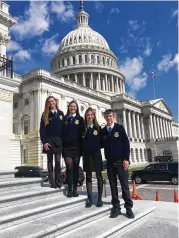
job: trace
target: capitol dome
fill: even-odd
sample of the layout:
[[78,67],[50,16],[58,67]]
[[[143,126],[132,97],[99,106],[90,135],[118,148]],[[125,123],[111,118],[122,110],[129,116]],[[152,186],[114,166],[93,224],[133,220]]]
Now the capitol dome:
[[70,47],[75,46],[81,45],[81,47],[88,45],[95,46],[102,49],[110,50],[109,47],[109,46],[105,39],[98,33],[92,29],[87,25],[85,26],[80,26],[76,29],[67,34],[63,39],[59,47],[59,51],[61,52],[69,49]]
[[113,95],[125,92],[124,81],[124,76],[120,72],[118,66],[118,59],[110,49],[108,44],[102,35],[92,29],[88,24],[88,19],[89,15],[84,11],[83,2],[84,1],[80,1],[80,8],[78,13],[76,17],[77,21],[77,25],[76,29],[70,32],[64,37],[59,46],[57,53],[52,60],[51,65],[53,70],[53,74],[64,77],[64,79],[94,90],[103,92],[109,95]]

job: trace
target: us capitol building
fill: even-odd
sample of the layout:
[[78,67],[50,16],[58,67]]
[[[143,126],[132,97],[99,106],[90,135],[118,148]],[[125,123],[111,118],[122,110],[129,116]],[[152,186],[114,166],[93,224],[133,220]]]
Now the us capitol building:
[[[79,11],[76,17],[77,21],[77,25],[76,29],[67,34],[60,43],[59,48],[51,63],[52,71],[50,72],[43,69],[36,69],[24,75],[18,75],[11,70],[10,66],[13,62],[6,57],[6,48],[9,39],[8,32],[9,28],[17,22],[8,13],[9,6],[5,3],[0,2],[0,47],[1,59],[0,94],[0,108],[1,112],[0,125],[0,137],[2,149],[0,153],[2,158],[0,163],[1,169],[12,169],[16,166],[21,164],[38,165],[46,167],[46,156],[41,153],[42,147],[39,135],[39,125],[46,98],[51,95],[56,98],[62,111],[66,113],[68,103],[72,100],[76,100],[79,105],[81,115],[84,115],[85,111],[89,106],[96,110],[97,118],[102,126],[105,122],[103,117],[105,110],[111,108],[115,110],[116,117],[116,121],[124,126],[127,132],[131,145],[131,164],[144,163],[153,160],[154,156],[159,155],[172,155],[174,159],[178,159],[178,151],[179,145],[177,137],[179,135],[178,130],[178,124],[174,122],[172,112],[162,98],[154,100],[140,101],[128,96],[125,92],[125,76],[119,71],[117,58],[110,48],[106,40],[98,33],[88,26],[88,13],[84,11],[82,2]],[[6,61],[10,63],[3,63]]]

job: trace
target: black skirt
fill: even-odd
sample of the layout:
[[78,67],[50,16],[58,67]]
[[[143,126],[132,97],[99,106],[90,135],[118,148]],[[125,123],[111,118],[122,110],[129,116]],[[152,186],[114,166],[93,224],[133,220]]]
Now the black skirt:
[[81,157],[81,149],[79,145],[77,144],[79,143],[71,142],[66,142],[63,146],[63,155],[64,159],[66,157],[74,158],[79,157]]
[[41,152],[47,154],[49,153],[61,155],[62,153],[62,139],[59,137],[48,137],[47,141],[49,142],[46,142],[50,144],[49,148],[51,149],[48,151],[45,150],[43,146],[43,151]]
[[86,172],[101,172],[103,169],[102,157],[101,152],[99,149],[98,151],[92,152],[84,152],[83,159],[83,170]]

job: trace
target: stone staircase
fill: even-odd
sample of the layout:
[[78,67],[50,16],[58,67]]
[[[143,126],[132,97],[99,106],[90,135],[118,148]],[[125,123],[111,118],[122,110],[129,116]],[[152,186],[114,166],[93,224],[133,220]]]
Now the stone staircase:
[[[131,220],[122,215],[115,219],[110,219],[109,216],[111,207],[110,202],[111,198],[103,198],[104,206],[100,208],[93,206],[87,209],[84,205],[87,196],[83,194],[76,198],[68,198],[65,196],[66,192],[66,188],[58,189],[52,189],[39,178],[14,178],[12,173],[0,173],[0,237],[5,238],[31,238],[52,237],[73,238],[88,237],[92,238],[117,237],[124,231],[129,229],[137,223],[151,215],[154,209],[151,205],[138,203],[134,204],[135,219]],[[122,212],[126,213],[121,200],[122,208]]]

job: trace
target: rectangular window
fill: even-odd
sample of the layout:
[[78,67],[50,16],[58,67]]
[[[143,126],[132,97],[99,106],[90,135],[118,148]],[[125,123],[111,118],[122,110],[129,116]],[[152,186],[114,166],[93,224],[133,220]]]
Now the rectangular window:
[[23,151],[24,163],[25,164],[29,163],[28,162],[28,149],[24,149]]
[[29,99],[27,97],[24,101],[24,104],[27,105],[29,104]]
[[88,58],[86,54],[85,57],[85,63],[88,63]]
[[18,103],[16,102],[13,103],[13,107],[15,110],[18,106]]
[[13,123],[13,132],[14,134],[18,134],[18,123]]
[[24,135],[28,134],[29,132],[29,120],[24,120]]

